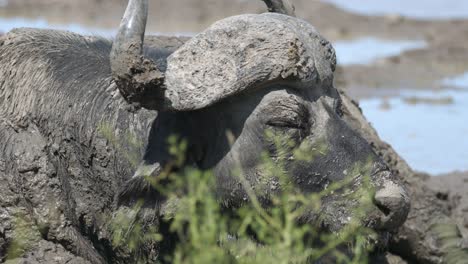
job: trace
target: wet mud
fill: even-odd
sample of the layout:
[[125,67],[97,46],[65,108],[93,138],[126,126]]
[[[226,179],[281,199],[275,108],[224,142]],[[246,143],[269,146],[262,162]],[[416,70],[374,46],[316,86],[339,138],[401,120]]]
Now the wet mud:
[[[468,20],[459,19],[451,20],[430,20],[406,18],[399,15],[366,16],[344,11],[331,4],[307,0],[295,0],[297,16],[305,19],[313,24],[325,37],[335,42],[348,41],[370,37],[391,41],[421,41],[426,45],[382,58],[378,58],[367,64],[343,64],[338,67],[335,85],[351,96],[344,96],[347,109],[347,122],[360,129],[366,139],[370,141],[375,149],[384,159],[389,167],[406,182],[412,197],[412,208],[407,222],[399,231],[391,245],[390,254],[386,259],[390,263],[443,263],[450,253],[441,246],[441,236],[433,228],[435,224],[445,224],[459,229],[460,233],[454,235],[458,249],[468,249],[468,172],[459,172],[449,173],[435,177],[413,171],[410,167],[393,149],[390,145],[382,141],[364,117],[354,100],[380,96],[385,93],[399,94],[400,90],[443,90],[457,86],[440,80],[460,75],[468,71]],[[267,10],[260,1],[196,0],[190,1],[180,0],[152,1],[148,28],[148,32],[157,32],[161,34],[184,33],[191,34],[199,32],[217,20],[231,15],[263,12]],[[52,24],[78,23],[86,26],[111,30],[117,27],[125,6],[126,0],[99,1],[95,0],[76,1],[72,0],[55,1],[51,0],[10,0],[7,5],[0,8],[0,17],[25,17],[33,19],[44,17]],[[70,263],[82,263],[83,259],[74,256],[62,247],[41,238],[41,245],[48,254],[42,257],[46,260],[58,256],[74,258]],[[12,205],[18,197],[16,190],[12,187],[1,185],[0,189],[9,199],[3,202]],[[37,168],[24,167],[22,175],[34,174]],[[0,160],[0,172],[4,171],[8,165],[5,161]],[[426,103],[417,98],[410,98],[410,103]],[[11,130],[11,124],[0,123],[5,129]],[[82,219],[92,227],[94,219]],[[2,232],[0,232],[0,253],[2,249]],[[431,102],[447,104],[452,100]],[[1,228],[9,230],[6,222]]]

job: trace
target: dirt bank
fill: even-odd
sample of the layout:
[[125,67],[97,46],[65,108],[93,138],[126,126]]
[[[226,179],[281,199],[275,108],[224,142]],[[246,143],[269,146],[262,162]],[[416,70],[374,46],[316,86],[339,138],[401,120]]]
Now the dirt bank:
[[[365,16],[349,13],[329,4],[317,1],[295,0],[298,16],[310,21],[322,34],[333,41],[353,39],[368,36],[395,40],[399,39],[420,40],[426,41],[428,45],[424,49],[409,51],[404,54],[380,60],[371,65],[347,66],[340,70],[337,79],[338,86],[345,88],[353,98],[361,98],[379,94],[379,91],[390,89],[443,89],[438,80],[460,74],[468,70],[468,34],[468,20],[436,21],[408,19],[397,15],[379,16]],[[185,33],[197,33],[215,21],[224,17],[244,13],[256,13],[265,12],[262,1],[228,0],[158,0],[151,3],[148,31],[169,34],[174,32]],[[48,22],[61,24],[76,23],[94,27],[116,28],[125,6],[126,0],[85,0],[81,1],[65,0],[10,0],[6,6],[0,9],[0,17],[10,17],[47,18]]]
[[[447,174],[429,178],[428,185],[429,183],[430,188],[439,192],[441,196],[443,196],[450,202],[452,217],[457,220],[457,223],[463,234],[465,238],[468,238],[468,172],[455,172],[453,173]],[[468,248],[468,242],[465,246]]]

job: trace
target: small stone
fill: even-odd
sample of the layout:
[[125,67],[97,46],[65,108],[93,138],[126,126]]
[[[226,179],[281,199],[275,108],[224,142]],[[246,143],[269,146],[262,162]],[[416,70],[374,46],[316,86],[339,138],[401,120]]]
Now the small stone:
[[387,14],[385,17],[385,18],[391,25],[395,25],[399,24],[404,21],[405,18],[402,15],[395,13],[391,14]]
[[[392,253],[387,253],[385,257],[386,259],[386,263],[391,264],[406,264],[408,263],[399,256],[391,254]],[[383,260],[382,262],[378,262],[381,263],[385,263]]]

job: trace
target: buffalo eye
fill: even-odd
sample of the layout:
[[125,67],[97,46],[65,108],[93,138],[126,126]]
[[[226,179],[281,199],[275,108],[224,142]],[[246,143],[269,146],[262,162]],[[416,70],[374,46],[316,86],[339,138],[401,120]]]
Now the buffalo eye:
[[299,129],[306,129],[306,123],[302,122],[299,120],[295,120],[284,118],[277,118],[269,120],[265,123],[269,126],[279,128]]
[[279,99],[267,108],[267,111],[264,112],[266,118],[264,119],[266,126],[278,131],[284,131],[297,132],[301,135],[305,134],[310,127],[311,123],[310,118],[310,114],[308,108],[304,104],[300,103],[296,97],[288,97],[286,98]]
[[288,115],[276,116],[270,118],[266,123],[267,126],[275,131],[278,131],[287,135],[297,143],[304,138],[305,138],[308,133],[310,126],[310,121],[303,116],[297,114],[293,115],[289,114]]

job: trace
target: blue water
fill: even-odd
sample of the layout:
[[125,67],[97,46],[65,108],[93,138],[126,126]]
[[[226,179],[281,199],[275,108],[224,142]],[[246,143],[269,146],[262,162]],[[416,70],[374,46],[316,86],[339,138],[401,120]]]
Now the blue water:
[[95,28],[87,27],[77,24],[58,25],[49,23],[44,19],[35,19],[13,18],[4,19],[6,18],[0,18],[0,32],[7,32],[14,28],[24,27],[45,28],[49,28],[61,30],[66,30],[80,34],[87,35],[97,35],[105,37],[110,37],[115,36],[117,30],[110,30],[99,28]]
[[[391,107],[382,107],[385,99],[379,98],[365,99],[360,102],[364,114],[377,130],[382,139],[391,144],[395,149],[414,169],[430,173],[435,175],[460,170],[468,170],[468,73],[441,81],[442,85],[462,89],[460,90],[449,90],[441,92],[423,91],[425,92],[406,91],[385,101]],[[365,38],[357,40],[337,42],[333,44],[337,52],[338,63],[343,65],[358,64],[369,64],[380,58],[396,55],[406,50],[422,48],[426,45],[423,41],[386,41],[373,38]],[[453,99],[453,103],[445,104],[409,104],[404,101],[409,97],[436,99],[444,99],[449,98]]]
[[367,15],[401,14],[401,15],[413,18],[422,19],[439,19],[462,18],[468,18],[468,0],[323,0],[321,1],[333,3],[346,10],[357,13]]
[[[391,144],[400,155],[416,170],[436,174],[452,172],[457,170],[464,171],[468,170],[468,87],[466,91],[422,92],[406,91],[400,96],[388,100],[390,107],[381,108],[383,100],[377,98],[362,100],[360,104],[365,115],[378,132],[381,138]],[[451,104],[442,105],[426,104],[408,104],[403,100],[408,97],[429,98],[435,99],[440,98],[451,98],[455,101]],[[468,82],[464,82],[464,86],[468,86]]]
[[424,48],[427,44],[423,41],[389,41],[368,37],[355,40],[347,41],[338,41],[333,43],[333,47],[336,49],[338,63],[342,65],[359,64],[369,64],[380,58],[394,56],[408,50]]
[[462,75],[451,78],[444,79],[442,82],[442,84],[449,86],[460,88],[467,88],[468,90],[468,72],[467,72],[463,74]]
[[[6,33],[7,32],[14,28],[24,27],[41,28],[53,29],[70,31],[76,33],[84,35],[95,35],[110,38],[115,36],[117,32],[117,28],[115,29],[106,29],[94,27],[89,27],[78,24],[53,24],[49,23],[46,19],[27,19],[19,17],[17,18],[0,18],[0,32]],[[154,35],[160,35],[183,36],[193,36],[197,33],[191,32],[173,32],[175,33],[167,32],[164,33],[158,32],[147,31],[147,34]],[[0,8],[2,2],[0,1]]]

